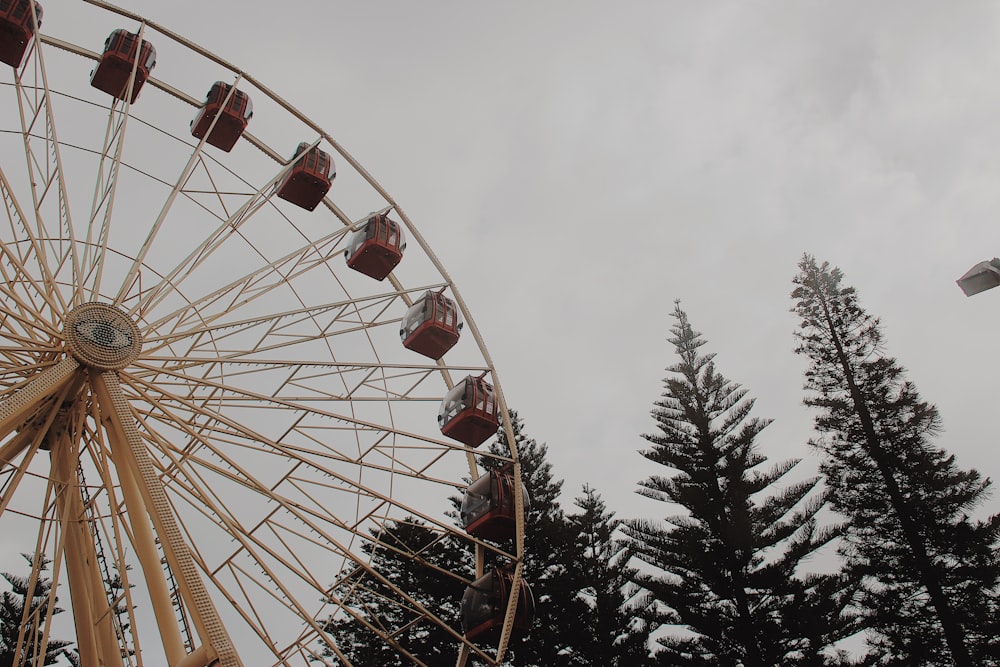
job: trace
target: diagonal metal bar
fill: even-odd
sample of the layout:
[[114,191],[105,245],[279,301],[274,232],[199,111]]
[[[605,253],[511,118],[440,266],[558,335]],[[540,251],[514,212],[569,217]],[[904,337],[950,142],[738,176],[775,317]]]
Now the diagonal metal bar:
[[[145,258],[153,244],[177,196],[187,183],[194,169],[202,158],[202,150],[217,123],[224,116],[221,112],[216,114],[204,135],[197,145],[163,205],[137,256],[133,261],[132,266],[125,278],[113,303],[120,307],[130,287],[137,276]],[[221,104],[224,109],[236,91],[240,79],[239,75]]]
[[[100,176],[95,190],[94,203],[95,208],[91,213],[87,236],[89,250],[93,226],[97,216],[98,201],[102,201],[104,213],[98,236],[97,251],[92,259],[93,263],[91,267],[83,266],[85,273],[77,288],[82,291],[85,281],[93,279],[89,300],[95,300],[100,293],[105,258],[108,250],[108,242],[118,183],[127,126],[131,113],[131,101],[136,81],[136,76],[140,59],[142,55],[142,46],[146,25],[142,22],[137,37],[135,57],[133,61],[117,128],[114,133],[116,144],[111,166],[108,172],[108,180],[104,196],[100,197]],[[105,160],[108,156],[107,145],[99,168],[103,170]],[[116,103],[110,109],[109,124],[116,113]]]
[[[187,278],[238,230],[248,220],[252,217],[270,201],[275,186],[294,166],[296,160],[289,160],[277,173],[242,204],[238,210],[234,213],[217,228],[166,276],[150,289],[128,313],[133,317],[138,311],[152,309]],[[310,148],[319,143],[318,139]]]
[[[32,95],[31,87],[26,87],[20,76],[15,73],[28,173],[33,175],[31,187],[39,236],[43,238],[51,236],[45,232],[42,213],[42,205],[50,189],[54,184],[58,203],[58,212],[60,232],[56,237],[68,241],[68,252],[70,256],[73,281],[78,282],[80,271],[74,227],[72,221],[60,148],[51,102],[51,94],[40,40],[36,32],[34,53],[37,61],[36,74],[42,84],[33,86],[35,99],[34,105],[30,99]],[[44,125],[45,160],[38,159],[32,146],[30,127],[40,120]],[[43,264],[47,264],[46,251],[41,245],[39,259]],[[55,291],[48,296],[62,301],[62,295]],[[59,262],[53,263],[52,267],[62,264],[67,258],[62,257]],[[42,96],[38,100],[39,89]],[[49,283],[50,289],[55,283]]]

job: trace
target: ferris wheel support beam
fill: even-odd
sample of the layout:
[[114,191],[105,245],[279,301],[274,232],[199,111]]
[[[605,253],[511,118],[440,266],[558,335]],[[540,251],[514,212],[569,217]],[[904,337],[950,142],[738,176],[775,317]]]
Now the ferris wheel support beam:
[[129,524],[132,532],[132,542],[142,570],[168,665],[179,665],[185,658],[186,651],[178,623],[173,613],[170,591],[161,564],[150,522],[146,518],[148,514],[138,485],[132,475],[129,466],[120,461],[116,450],[112,452],[121,485],[122,494],[130,520]]
[[[57,410],[49,410],[40,421],[27,428],[23,428],[0,449],[0,465],[11,464],[14,458],[27,448],[27,453],[16,470],[13,479],[8,482],[4,492],[0,497],[0,516],[4,513],[18,486],[25,475],[34,456],[39,450],[44,439],[56,416]],[[63,386],[60,400],[64,399],[70,387],[68,383]],[[40,551],[36,547],[36,554]]]
[[4,444],[0,448],[0,467],[10,464],[12,465],[15,458],[31,444],[32,439],[37,436],[40,441],[42,435],[32,430],[24,430],[19,432]]
[[56,491],[57,514],[64,537],[64,556],[67,567],[77,641],[82,665],[123,666],[121,651],[113,623],[113,614],[104,590],[104,583],[99,570],[97,552],[89,526],[77,471],[79,464],[79,441],[70,427],[62,430],[54,440],[51,452],[52,470]]
[[[58,363],[42,372],[8,399],[0,403],[0,440],[4,439],[13,431],[20,428],[39,406],[45,400],[68,383],[76,370],[80,367],[77,361],[71,357],[67,357]],[[5,457],[14,458],[20,451],[5,452]],[[19,439],[26,447],[27,441]]]
[[220,667],[244,667],[202,580],[176,519],[162,483],[141,438],[116,371],[93,371],[89,379],[98,400],[112,447],[117,457],[116,466],[123,463],[138,486],[148,514],[159,537],[168,563],[177,579],[181,595],[202,641],[208,647],[205,652],[209,660],[206,665],[217,659]]

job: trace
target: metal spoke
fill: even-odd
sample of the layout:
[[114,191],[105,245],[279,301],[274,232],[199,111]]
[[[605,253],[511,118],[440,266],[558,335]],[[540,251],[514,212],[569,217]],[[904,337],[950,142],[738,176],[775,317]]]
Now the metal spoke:
[[[181,193],[196,166],[203,164],[202,151],[208,138],[222,116],[218,114],[213,120],[205,134],[195,148],[162,206],[159,213],[142,246],[126,276],[119,291],[114,300],[115,306],[120,306],[132,284],[135,280],[146,256],[152,247],[179,193]],[[241,78],[239,73],[223,103],[228,103],[234,94]]]
[[[103,271],[119,178],[126,132],[132,109],[131,98],[136,85],[136,77],[142,52],[142,45],[145,28],[144,22],[140,27],[137,36],[136,56],[133,60],[120,111],[118,101],[112,104],[109,114],[107,128],[87,230],[85,251],[83,261],[84,272],[78,284],[90,284],[89,300],[95,300],[100,293]],[[95,226],[99,217],[101,221],[94,241]],[[93,255],[87,256],[90,250],[94,250]],[[109,162],[107,172],[104,166]]]

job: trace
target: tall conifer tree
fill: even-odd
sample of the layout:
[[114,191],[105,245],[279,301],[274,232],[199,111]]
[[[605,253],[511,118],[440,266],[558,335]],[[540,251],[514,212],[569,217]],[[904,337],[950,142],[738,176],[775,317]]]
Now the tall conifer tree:
[[[45,642],[45,624],[50,611],[51,581],[40,576],[32,583],[30,576],[21,576],[6,572],[1,575],[12,588],[0,595],[0,667],[14,667],[16,654],[18,658],[16,665],[38,664],[49,665],[54,664],[62,654],[67,653],[72,642],[50,638]],[[49,561],[42,556],[39,572],[46,570]],[[29,565],[34,563],[35,556],[22,554]],[[63,611],[60,607],[51,607],[51,613],[57,614]]]
[[608,667],[639,667],[650,663],[645,628],[637,627],[635,615],[629,609],[634,571],[627,563],[627,553],[617,534],[621,521],[615,518],[599,494],[590,486],[584,484],[582,496],[575,499],[577,510],[568,517],[575,534],[574,561],[572,569],[577,597],[585,606],[579,619],[577,639],[572,649],[576,660],[575,664]]
[[879,321],[860,307],[855,289],[841,284],[842,272],[805,255],[794,280],[794,311],[801,319],[798,352],[808,357],[805,404],[819,409],[815,424],[822,437],[813,443],[827,455],[821,469],[827,477],[834,508],[848,518],[849,528],[842,546],[849,572],[865,583],[860,605],[873,632],[870,644],[877,664],[924,665],[996,665],[1000,654],[997,600],[999,516],[975,521],[968,514],[984,500],[990,482],[974,470],[962,470],[944,450],[931,443],[941,424],[936,407],[922,400],[896,360],[884,354]]
[[[797,570],[804,559],[829,542],[838,532],[817,527],[817,514],[824,504],[815,479],[791,483],[779,490],[770,489],[798,463],[791,460],[766,469],[754,440],[770,422],[749,416],[754,403],[745,390],[716,372],[713,355],[699,353],[704,341],[677,304],[671,340],[679,358],[665,381],[666,390],[652,412],[660,432],[643,436],[653,446],[641,454],[674,473],[669,476],[652,476],[642,481],[639,493],[655,500],[681,506],[685,513],[666,517],[667,526],[648,520],[628,520],[623,527],[632,553],[638,561],[634,582],[648,593],[648,612],[652,627],[676,626],[658,639],[660,664],[761,667],[828,664],[824,654],[832,643],[854,632],[851,618],[839,607],[820,614],[809,608],[820,589],[839,590],[837,577],[797,577]],[[844,605],[848,596],[835,597]]]

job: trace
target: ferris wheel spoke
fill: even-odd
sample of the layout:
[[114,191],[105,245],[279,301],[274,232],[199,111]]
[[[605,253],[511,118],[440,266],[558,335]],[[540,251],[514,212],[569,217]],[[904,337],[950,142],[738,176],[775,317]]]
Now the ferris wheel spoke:
[[[287,290],[290,284],[306,279],[310,271],[322,270],[330,277],[330,258],[339,252],[337,247],[350,228],[346,227],[309,242],[273,261],[269,261],[231,282],[151,322],[147,327],[147,341],[166,340],[199,332],[220,318],[253,304],[257,300],[280,289]],[[141,305],[154,290],[176,289],[179,285],[171,282],[170,276],[162,276],[158,286],[140,294],[139,302],[131,306],[133,312],[146,310],[148,306]],[[409,295],[430,289],[436,290],[445,287],[448,283],[437,283],[407,290],[393,282],[396,290],[383,295],[398,295],[410,306]],[[310,308],[303,308],[285,313],[269,313],[238,324],[268,320],[279,320],[288,316],[307,312]],[[329,307],[348,306],[353,302],[347,301],[319,306],[320,311]],[[382,295],[374,295],[361,298],[365,300],[380,299]],[[262,259],[265,253],[259,253]]]
[[[310,493],[301,485],[296,487],[297,493],[309,495],[326,492],[347,494],[351,496],[368,497],[379,504],[371,511],[382,511],[385,507],[399,505],[398,501],[392,501],[389,495],[374,494],[370,489],[359,485],[355,477],[346,474],[339,469],[347,464],[349,470],[364,470],[371,474],[389,473],[439,485],[443,488],[454,488],[455,484],[449,480],[431,477],[425,472],[392,461],[386,457],[386,463],[377,462],[371,455],[367,458],[349,456],[329,445],[315,434],[307,432],[305,440],[310,444],[296,445],[282,444],[281,450],[276,452],[269,444],[248,439],[248,434],[243,430],[225,426],[200,424],[197,431],[199,435],[192,440],[192,449],[196,450],[204,446],[215,456],[229,462],[229,457],[205,442],[207,441],[260,458],[267,457],[274,460],[276,465],[302,465],[318,474],[335,480],[335,482],[310,480],[309,485],[316,490]],[[149,413],[144,415],[147,419],[161,421],[168,427],[173,421],[160,414]],[[186,448],[183,457],[195,460],[202,460]],[[328,433],[348,434],[351,429],[328,429]],[[175,418],[187,415],[187,411],[179,410],[171,413]],[[323,503],[311,500],[316,507],[324,507]],[[395,449],[402,451],[406,447],[396,445]],[[284,480],[286,484],[295,485],[295,481]],[[359,517],[359,521],[367,520],[369,515]],[[317,464],[317,460],[323,460],[323,464]],[[298,436],[304,434],[297,429]]]
[[202,321],[190,321],[186,327],[179,327],[180,322],[164,323],[158,330],[148,329],[151,334],[146,337],[146,349],[150,355],[169,357],[168,350],[182,356],[205,356],[235,360],[252,358],[282,350],[292,350],[342,336],[362,334],[375,327],[398,326],[401,318],[398,310],[393,310],[401,300],[406,303],[406,293],[389,292],[278,312],[241,319],[229,319],[238,313],[239,303],[232,309],[221,309],[217,316],[206,313]]
[[[324,534],[314,521],[300,519],[313,535],[305,532],[290,530],[287,523],[274,520],[260,523],[246,534],[252,536],[259,552],[253,554],[243,545],[227,557],[216,569],[216,574],[222,571],[228,572],[242,595],[247,609],[255,609],[255,601],[249,590],[249,584],[295,613],[298,618],[318,619],[323,610],[310,613],[297,603],[294,608],[289,604],[292,600],[283,588],[279,596],[273,593],[273,578],[261,578],[257,570],[267,571],[267,567],[261,561],[260,552],[287,565],[287,558],[294,558],[301,569],[304,582],[308,584],[308,594],[327,599],[335,599],[334,587],[321,585],[315,578],[308,574],[303,563],[294,556],[301,544],[317,545],[326,551],[336,544],[333,537]],[[449,627],[419,603],[378,573],[369,563],[344,545],[331,550],[331,556],[343,557],[353,564],[352,573],[364,573],[365,577],[389,587],[396,595],[391,597],[379,591],[386,604],[404,609],[415,617],[411,622],[431,621],[443,628]],[[292,646],[300,650],[309,650],[309,646],[318,641],[327,646],[334,646],[335,642],[324,630],[322,624],[314,620],[306,624],[306,629]],[[283,547],[281,553],[276,553],[258,535],[264,527]],[[250,567],[240,564],[244,555],[250,558]],[[367,620],[357,614],[354,619],[367,625]],[[454,574],[438,568],[439,573],[454,577]],[[351,604],[349,597],[337,602]],[[287,650],[279,652],[282,657],[287,657]],[[371,543],[371,534],[363,536]],[[290,537],[296,540],[294,545],[289,542]],[[260,623],[259,627],[266,628],[267,623]],[[380,635],[388,631],[382,627]]]
[[[44,62],[44,50],[36,39],[29,76],[33,77],[34,85],[26,85],[22,75],[15,73],[15,82],[27,170],[30,181],[35,226],[33,236],[38,239],[37,251],[39,260],[44,267],[43,272],[53,280],[66,271],[70,272],[69,284],[76,283],[80,268],[62,158],[47,72]],[[65,307],[64,295],[56,292],[49,295],[59,301],[61,306]],[[46,221],[47,217],[58,221],[53,230],[49,230]],[[28,73],[29,65],[25,64],[23,72]]]
[[[52,313],[63,305],[62,297],[55,288],[55,277],[47,260],[47,253],[45,249],[46,237],[39,238],[34,229],[27,221],[24,209],[13,190],[5,172],[0,167],[0,192],[4,201],[6,216],[10,230],[10,241],[4,243],[4,263],[30,287],[37,298],[44,300]],[[32,266],[37,270],[37,275],[31,270]]]
[[[295,162],[289,162],[251,196],[230,216],[158,283],[150,288],[131,308],[130,315],[139,311],[152,309],[163,300],[170,291],[175,290],[228,241],[234,238],[240,238],[237,234],[242,227],[260,211],[269,205],[276,185],[292,167]],[[307,244],[307,249],[315,244]]]
[[81,279],[75,283],[82,291],[89,282],[90,288],[89,300],[94,300],[101,292],[101,284],[120,173],[126,132],[131,113],[133,94],[137,84],[137,74],[142,53],[141,46],[146,27],[144,21],[140,25],[136,39],[136,46],[127,83],[121,101],[116,97],[110,108],[90,213],[88,221]]
[[[30,557],[31,570],[25,582],[25,590],[35,591],[35,597],[31,604],[22,605],[22,617],[9,620],[19,628],[10,643],[6,646],[12,665],[43,664],[48,638],[52,634],[53,618],[59,611],[55,606],[59,587],[62,582],[62,568],[64,540],[57,529],[58,520],[54,495],[54,484],[50,478],[45,487],[34,547]],[[49,580],[43,583],[43,578],[48,577],[47,570],[49,564],[53,565]],[[42,641],[37,641],[40,634]]]
[[[201,326],[207,326],[216,320],[247,306],[277,290],[287,290],[289,281],[304,276],[308,271],[317,270],[329,271],[328,265],[329,257],[337,252],[336,246],[345,234],[345,230],[339,230],[308,243],[276,260],[257,267],[227,284],[176,309],[150,322],[147,328],[154,339]],[[149,296],[168,288],[177,289],[179,285],[168,275],[156,286],[141,295],[138,303],[132,306],[133,312],[140,310],[146,311],[150,305]]]
[[[183,401],[189,410],[231,411],[236,414],[253,411],[262,415],[268,410],[278,416],[287,411],[299,415],[288,432],[302,440],[305,456],[321,450],[336,458],[362,464],[372,470],[391,471],[400,475],[433,480],[432,469],[450,452],[464,449],[471,454],[471,449],[413,433],[396,425],[364,419],[356,414],[358,407],[368,402],[383,403],[387,400],[403,402],[440,402],[439,390],[430,386],[417,390],[438,371],[430,367],[391,367],[346,363],[341,366],[335,365],[324,373],[307,374],[312,368],[306,367],[302,377],[293,376],[300,370],[287,371],[281,363],[273,367],[293,375],[281,383],[282,393],[264,395],[235,385],[234,380],[243,380],[252,386],[252,372],[220,373],[204,373],[196,376],[203,390],[193,392],[186,388],[195,380],[185,372],[154,369],[141,376],[132,376],[136,382],[150,387],[150,392],[173,401]],[[359,454],[347,455],[342,448],[331,451],[329,442],[343,443],[343,434],[353,434]],[[323,388],[332,375],[340,375],[346,392],[340,394],[330,393]],[[506,460],[507,458],[482,451],[481,456]],[[343,405],[348,411],[335,411],[333,405]],[[236,365],[252,368],[253,361]],[[371,380],[375,372],[380,373],[378,381]],[[293,447],[282,437],[285,447]],[[147,390],[137,389],[141,396]],[[392,385],[393,381],[405,384]]]
[[[418,665],[425,664],[395,641],[395,637],[407,629],[427,622],[432,623],[451,635],[457,646],[467,647],[490,665],[498,664],[493,658],[471,643],[448,624],[441,617],[413,598],[391,581],[374,569],[357,568],[343,576],[328,589],[327,595],[337,608],[358,623],[393,645],[397,650]],[[395,615],[383,612],[382,607],[393,607],[403,618],[392,625],[384,624]],[[418,557],[417,553],[405,551],[396,551],[406,557]],[[353,610],[358,605],[367,613],[365,617]],[[472,582],[463,580],[467,585]]]
[[[172,445],[153,429],[148,421],[140,419],[148,437],[160,453],[167,455],[167,465],[157,462],[162,474],[170,479],[170,487],[176,500],[181,501],[192,511],[206,518],[219,530],[238,543],[237,551],[220,562],[211,561],[198,549],[196,536],[188,533],[197,560],[206,577],[232,601],[238,597],[223,583],[219,575],[221,570],[232,567],[236,556],[243,553],[256,567],[253,574],[245,573],[243,580],[253,580],[259,588],[258,593],[267,593],[298,617],[308,619],[312,616],[286,584],[289,574],[311,587],[311,596],[322,592],[322,587],[306,570],[294,564],[294,553],[290,548],[281,554],[259,537],[258,529],[242,526],[239,519],[225,508],[224,500],[212,490],[212,485],[205,475],[217,476],[219,469],[195,465],[197,459],[188,452],[183,453],[184,465]],[[266,623],[262,622],[255,626],[259,636],[273,646],[266,632]],[[266,490],[254,484],[250,476],[241,476],[238,481],[266,494]],[[254,616],[253,598],[247,597],[247,604],[241,606]],[[281,568],[283,576],[277,574],[274,568]]]
[[[135,366],[134,376],[150,382],[164,374],[176,375],[172,382],[178,382],[178,375],[216,383],[215,388],[235,388],[240,383],[253,387],[255,377],[283,377],[278,390],[268,395],[309,404],[316,401],[441,401],[439,387],[428,388],[427,384],[444,370],[461,375],[478,375],[488,371],[488,367],[456,364],[384,364],[360,361],[317,361],[313,359],[243,357],[234,354],[223,357],[151,356]],[[255,396],[235,397],[225,399],[237,404],[258,400]],[[332,378],[344,387],[342,391],[334,391],[328,387]],[[301,391],[300,395],[289,393],[295,390]]]
[[[213,120],[211,126],[196,146],[162,206],[148,234],[124,279],[118,293],[115,297],[113,303],[117,306],[123,302],[141,269],[147,254],[154,245],[155,241],[177,198],[182,191],[198,165],[205,166],[202,150],[211,131],[221,116],[217,116]],[[226,100],[233,94],[240,79],[239,75]],[[220,205],[225,206],[224,200],[219,196]],[[205,172],[209,173],[206,167]]]
[[[30,378],[40,371],[50,367],[54,364],[59,352],[58,348],[52,347],[47,349],[41,348],[32,338],[22,337],[12,333],[4,337],[5,342],[12,343],[8,345],[0,345],[0,388],[0,401],[5,393],[17,389]],[[38,354],[41,350],[46,358],[40,359]]]
[[[397,293],[391,292],[274,312],[238,319],[229,319],[234,315],[239,315],[239,308],[248,306],[250,300],[264,296],[266,292],[259,292],[240,301],[231,295],[218,305],[207,302],[204,314],[196,319],[193,310],[185,308],[173,321],[161,320],[146,328],[146,349],[151,352],[160,350],[165,346],[186,345],[185,350],[192,353],[202,348],[217,353],[220,341],[254,332],[256,337],[262,341],[270,337],[281,340],[281,344],[273,347],[287,347],[333,335],[379,325],[398,323],[400,318],[389,311],[401,296]],[[242,354],[260,351],[257,347],[243,342],[238,342],[230,346],[233,353]]]
[[13,266],[4,261],[5,257],[0,259],[0,314],[4,319],[4,324],[7,329],[1,336],[10,339],[19,339],[26,343],[30,342],[37,344],[47,340],[52,341],[56,336],[56,330],[47,321],[41,310],[41,305],[35,301],[37,294],[32,288],[31,284],[23,280],[21,275],[15,275],[9,270]]
[[[0,447],[0,470],[4,470],[10,466],[12,471],[0,486],[0,517],[5,513],[15,494],[30,467],[34,457],[39,449],[43,434],[37,434],[32,437],[19,437],[19,434]],[[21,461],[15,466],[13,462],[23,451],[25,454]]]
[[[336,412],[327,408],[330,398],[321,396],[288,398],[263,394],[247,389],[242,389],[199,378],[199,384],[210,391],[203,393],[190,391],[188,382],[182,380],[185,376],[164,370],[155,384],[133,377],[130,385],[141,398],[148,400],[168,400],[177,405],[182,405],[194,412],[204,411],[230,428],[246,434],[248,438],[282,450],[284,445],[246,426],[233,417],[226,416],[221,410],[215,412],[210,406],[214,405],[233,410],[259,410],[267,407],[274,409],[276,417],[281,411],[297,415],[293,431],[306,436],[313,424],[305,422],[307,418],[317,422],[331,419],[341,423],[358,436],[366,435],[366,442],[361,451],[386,456],[393,450],[403,452],[413,449],[436,451],[441,456],[450,451],[467,448],[369,420],[362,419],[346,412]],[[377,443],[385,437],[405,438],[413,444],[408,447],[392,443],[381,446]],[[171,376],[178,378],[177,393],[171,393],[165,379]],[[423,475],[438,460],[434,456],[418,470]],[[349,401],[340,401],[349,407],[360,398],[354,397]],[[422,400],[440,401],[440,397],[428,397]]]
[[0,317],[3,317],[3,330],[0,337],[18,340],[26,344],[43,345],[54,340],[57,336],[56,330],[49,320],[44,308],[50,304],[45,301],[46,289],[32,279],[23,259],[13,252],[17,248],[12,244],[0,244]]
[[[318,500],[318,492],[331,493],[339,489],[351,495],[361,494],[380,507],[399,507],[444,530],[452,530],[447,524],[414,508],[403,505],[389,494],[362,483],[346,473],[343,464],[350,466],[346,470],[368,470],[373,473],[392,471],[396,474],[455,489],[455,482],[429,477],[427,469],[407,469],[396,461],[395,467],[378,463],[378,458],[389,460],[392,450],[404,451],[415,448],[423,450],[434,446],[417,443],[409,447],[402,445],[390,445],[372,461],[364,456],[375,457],[374,448],[353,457],[318,440],[300,422],[283,433],[279,439],[271,437],[236,420],[197,404],[189,398],[166,394],[151,395],[132,382],[132,388],[140,392],[140,396],[158,408],[143,415],[169,426],[183,425],[181,436],[198,446],[176,450],[186,460],[196,460],[195,450],[203,448],[223,465],[216,473],[226,475],[225,469],[240,470],[244,468],[235,457],[224,450],[234,448],[271,462],[268,466],[273,476],[278,469],[295,468],[311,471],[313,478],[295,477],[280,480],[280,485],[296,485],[296,494],[311,497],[307,505],[319,517],[330,517],[326,502]],[[291,432],[309,436],[299,446],[287,444]],[[317,489],[317,498],[304,491],[305,487]],[[269,493],[277,493],[276,487],[266,487]],[[247,479],[254,477],[246,472]]]
[[[179,491],[191,509],[206,516],[238,543],[236,549],[227,555],[207,574],[216,586],[226,590],[219,573],[229,572],[246,604],[238,604],[238,596],[231,589],[226,592],[228,598],[247,612],[242,614],[249,623],[256,617],[255,631],[272,646],[270,638],[265,636],[267,624],[260,621],[254,612],[260,593],[294,613],[297,618],[313,619],[319,615],[307,610],[283,582],[298,581],[305,585],[309,596],[328,596],[330,591],[311,574],[295,553],[303,547],[316,547],[353,562],[355,567],[373,577],[380,577],[366,561],[337,539],[331,531],[346,530],[371,542],[373,536],[346,525],[315,498],[312,507],[306,505],[301,498],[289,498],[278,493],[241,467],[235,458],[226,457],[215,445],[216,439],[191,431],[187,434],[213,453],[220,460],[216,464],[188,450],[178,451],[161,435],[152,436],[162,453],[169,453],[170,463],[161,468],[163,474],[174,482],[173,490]],[[268,498],[276,507],[252,527],[240,526],[238,520],[222,508],[220,499],[211,489],[216,485],[205,477],[227,479]],[[293,516],[306,530],[298,532],[274,517],[280,511]],[[327,637],[317,621],[310,621],[310,628],[317,638]],[[141,421],[147,433],[155,434],[148,421]],[[250,567],[240,564],[243,558],[249,559]],[[434,620],[433,615],[423,609],[424,616]],[[179,419],[168,419],[169,424],[177,424]],[[274,568],[279,568],[284,576],[279,576]],[[247,589],[252,585],[257,595]],[[265,540],[270,535],[274,541]],[[384,584],[391,583],[382,578]]]
[[99,161],[91,208],[88,218],[82,263],[81,285],[90,285],[88,300],[93,300],[99,291],[105,256],[107,250],[116,192],[123,163],[122,158],[126,128],[130,114],[130,105],[127,101],[121,103],[123,108],[119,109],[119,104],[116,100],[110,108],[102,147],[99,151]]

